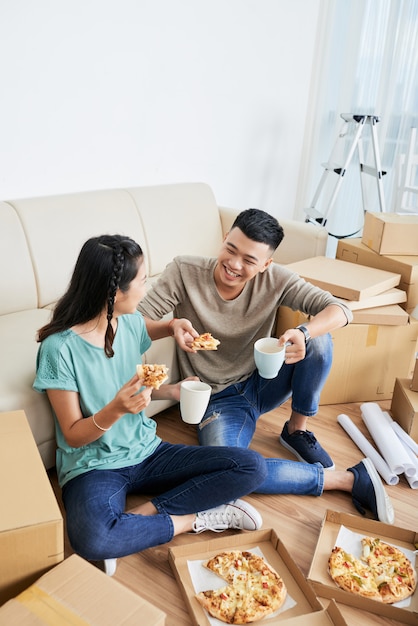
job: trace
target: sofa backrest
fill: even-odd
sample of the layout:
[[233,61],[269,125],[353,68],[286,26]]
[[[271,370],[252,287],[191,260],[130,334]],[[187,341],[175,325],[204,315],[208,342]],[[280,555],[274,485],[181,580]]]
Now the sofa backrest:
[[110,190],[104,192],[100,191],[10,201],[19,218],[27,239],[35,275],[38,294],[38,307],[42,308],[56,301],[65,291],[81,246],[90,237],[106,233],[119,233],[131,236],[139,241],[145,239],[134,203],[130,195],[126,191]]
[[186,184],[162,185],[155,187],[144,187],[128,189],[139,212],[147,239],[146,243],[149,261],[149,274],[151,278],[161,273],[169,262],[176,256],[182,254],[208,256],[216,256],[222,239],[222,228],[219,209],[212,191],[208,185],[201,183],[188,183]]
[[190,254],[215,255],[222,239],[222,230],[218,207],[210,187],[202,182],[88,192],[15,200],[0,203],[0,216],[2,227],[2,245],[0,251],[0,261],[3,268],[10,266],[14,270],[9,274],[1,272],[0,286],[7,297],[0,305],[0,314],[33,308],[42,308],[52,305],[65,291],[81,246],[88,238],[102,234],[122,234],[135,239],[144,250],[148,275],[152,277],[160,273],[176,254]]

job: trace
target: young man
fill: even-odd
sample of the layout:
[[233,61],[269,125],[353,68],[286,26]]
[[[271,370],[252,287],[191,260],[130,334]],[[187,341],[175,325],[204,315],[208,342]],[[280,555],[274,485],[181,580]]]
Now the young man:
[[[268,458],[268,476],[259,493],[298,493],[320,495],[323,489],[340,489],[352,492],[357,508],[372,510],[375,516],[388,521],[393,517],[387,497],[372,464],[363,462],[346,472],[323,472],[334,468],[333,460],[307,428],[307,420],[317,414],[321,391],[330,370],[332,359],[332,343],[329,332],[350,322],[353,316],[346,306],[330,294],[310,284],[286,268],[272,262],[272,254],[284,237],[283,229],[274,217],[259,209],[248,209],[239,214],[225,238],[217,259],[181,256],[172,261],[139,305],[139,309],[146,319],[147,327],[154,337],[174,334],[178,348],[178,356],[182,377],[195,376],[212,386],[213,391],[206,413],[198,427],[199,444],[248,447],[254,434],[258,417],[292,398],[291,415],[284,425],[279,441],[303,463]],[[314,316],[304,325],[286,330],[278,340],[281,345],[287,344],[285,363],[275,379],[262,379],[255,368],[253,353],[254,341],[273,332],[277,309],[282,305]],[[217,351],[196,351],[191,348],[192,338],[208,331],[221,342]],[[170,323],[157,321],[171,311],[175,317]],[[360,484],[365,496],[360,496]]]

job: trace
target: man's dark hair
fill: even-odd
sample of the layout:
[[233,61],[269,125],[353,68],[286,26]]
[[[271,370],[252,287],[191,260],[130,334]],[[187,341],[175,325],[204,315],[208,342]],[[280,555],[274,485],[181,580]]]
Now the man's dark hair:
[[283,229],[275,217],[262,210],[254,208],[250,208],[243,211],[237,216],[230,230],[236,227],[240,229],[246,237],[254,241],[267,244],[273,252],[277,248],[283,239],[284,235]]

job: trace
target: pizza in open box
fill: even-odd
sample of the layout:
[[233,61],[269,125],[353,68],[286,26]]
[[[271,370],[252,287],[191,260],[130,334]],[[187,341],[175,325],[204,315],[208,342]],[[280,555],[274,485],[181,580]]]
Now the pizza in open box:
[[228,624],[245,624],[257,621],[277,611],[285,601],[287,591],[283,581],[277,572],[260,556],[248,551],[233,550],[219,553],[208,561],[205,566],[225,580],[229,584],[217,589],[200,592],[196,596],[201,605],[214,617]]
[[338,546],[334,547],[328,561],[329,572],[336,585],[348,592],[389,604],[398,602],[412,595],[416,589],[417,581],[416,572],[411,562],[400,549],[382,541],[378,538],[364,537],[362,541],[362,554],[360,558],[356,558]]

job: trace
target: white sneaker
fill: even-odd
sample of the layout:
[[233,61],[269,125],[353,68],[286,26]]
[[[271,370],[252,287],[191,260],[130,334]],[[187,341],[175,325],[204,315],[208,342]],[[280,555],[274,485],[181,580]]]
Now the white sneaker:
[[238,499],[218,507],[197,513],[195,521],[193,525],[193,532],[200,533],[207,530],[215,532],[221,532],[227,529],[254,530],[261,528],[262,524],[262,517],[255,508],[243,500]]
[[104,569],[105,573],[109,576],[113,576],[115,574],[117,565],[117,561],[116,557],[111,559],[105,559],[104,562]]

